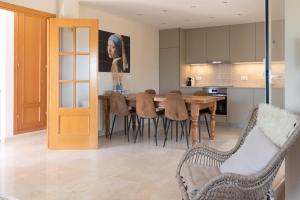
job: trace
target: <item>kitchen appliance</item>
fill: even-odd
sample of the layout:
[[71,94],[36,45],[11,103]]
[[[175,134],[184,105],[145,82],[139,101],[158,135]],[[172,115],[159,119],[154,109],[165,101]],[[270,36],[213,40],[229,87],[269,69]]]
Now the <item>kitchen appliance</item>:
[[225,97],[225,99],[217,102],[216,114],[221,115],[227,115],[227,88],[217,87],[206,87],[202,89],[210,96],[220,96]]

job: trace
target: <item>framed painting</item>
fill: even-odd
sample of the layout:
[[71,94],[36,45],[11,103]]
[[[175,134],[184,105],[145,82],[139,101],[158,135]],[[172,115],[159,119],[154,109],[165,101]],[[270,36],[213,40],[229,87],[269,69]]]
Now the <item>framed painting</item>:
[[118,34],[105,31],[99,30],[99,72],[111,72],[130,73],[130,37],[128,36],[120,35]]

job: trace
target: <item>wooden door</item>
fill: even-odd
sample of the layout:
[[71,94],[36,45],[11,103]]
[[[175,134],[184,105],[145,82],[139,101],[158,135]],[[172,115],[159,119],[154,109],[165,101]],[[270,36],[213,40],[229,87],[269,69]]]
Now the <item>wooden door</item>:
[[49,115],[48,122],[48,144],[49,148],[58,149],[85,149],[98,147],[98,98],[97,87],[98,83],[97,79],[98,69],[98,20],[78,19],[50,19],[49,62],[49,97],[48,111]]
[[47,85],[46,76],[47,52],[47,18],[39,15],[27,13],[15,13],[15,93],[15,117],[14,130],[15,134],[32,131],[44,129],[46,128],[46,83]]

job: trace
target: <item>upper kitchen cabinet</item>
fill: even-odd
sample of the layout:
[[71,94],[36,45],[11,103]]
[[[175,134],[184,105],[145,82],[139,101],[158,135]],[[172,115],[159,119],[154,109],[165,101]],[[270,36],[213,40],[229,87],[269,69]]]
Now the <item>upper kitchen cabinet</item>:
[[179,79],[180,75],[179,73],[180,71],[179,63],[180,63],[179,57],[180,55],[179,54],[180,52],[178,48],[164,48],[159,50],[159,66],[160,64],[159,73],[159,89],[160,93],[166,93],[172,90],[178,90],[180,81]]
[[263,61],[265,57],[265,26],[264,22],[259,22],[261,23],[256,23],[255,26],[256,37],[255,42],[255,61],[258,62],[263,62]]
[[189,64],[197,64],[206,63],[207,59],[206,58],[206,30],[201,28],[197,28],[199,29],[190,29],[186,31],[186,63]]
[[230,59],[232,63],[237,62],[251,62],[255,61],[255,24],[240,24],[238,25],[234,25],[230,26]]
[[180,44],[179,41],[180,33],[179,29],[166,29],[168,30],[163,30],[159,32],[159,47],[162,48],[178,48]]
[[206,35],[207,42],[206,45],[206,49],[207,59],[209,62],[214,61],[218,61],[229,62],[230,58],[229,46],[230,44],[230,30],[229,26],[221,26],[219,27],[215,27],[207,28]]
[[284,21],[282,20],[275,20],[271,22],[271,27],[272,33],[271,31],[272,37],[271,35],[272,47],[272,61],[283,61],[284,59]]
[[[272,57],[272,61],[283,61],[284,59],[284,22],[281,20],[276,20],[271,22],[271,40],[272,48],[271,53]],[[262,23],[256,23],[256,43],[255,41],[256,47],[256,53],[255,60],[258,62],[262,62],[265,57],[265,23],[261,22]]]
[[185,31],[182,29],[169,29],[167,30],[160,30],[159,33],[159,72],[159,87],[160,93],[166,93],[172,90],[178,90],[180,87],[180,70],[181,66],[185,64]]

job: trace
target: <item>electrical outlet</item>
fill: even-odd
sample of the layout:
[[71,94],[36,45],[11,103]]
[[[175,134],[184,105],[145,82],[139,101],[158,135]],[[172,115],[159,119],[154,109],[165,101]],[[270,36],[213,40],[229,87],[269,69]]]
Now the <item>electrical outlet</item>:
[[202,76],[196,76],[196,81],[201,81],[202,80]]
[[133,77],[130,75],[129,75],[125,77],[127,78],[125,79],[129,80],[133,80]]
[[248,81],[248,76],[244,75],[240,77],[240,80],[243,81]]

